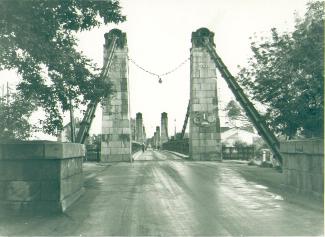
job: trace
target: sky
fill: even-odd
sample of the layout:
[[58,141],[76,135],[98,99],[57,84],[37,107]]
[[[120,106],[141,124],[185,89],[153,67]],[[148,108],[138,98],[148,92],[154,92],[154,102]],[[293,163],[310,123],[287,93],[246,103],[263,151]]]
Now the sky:
[[[250,39],[255,33],[259,36],[269,36],[270,29],[274,27],[282,31],[289,31],[293,29],[295,11],[302,17],[305,11],[307,0],[121,0],[122,12],[127,17],[127,21],[117,25],[111,24],[78,34],[79,42],[78,48],[101,67],[103,55],[104,34],[114,28],[119,28],[127,34],[129,57],[146,69],[157,74],[161,74],[169,71],[176,67],[190,56],[191,40],[191,33],[202,27],[206,27],[215,33],[216,51],[234,76],[238,71],[237,65],[245,65],[250,54]],[[131,117],[135,118],[137,111],[142,113],[148,137],[152,136],[156,126],[160,125],[161,112],[167,112],[169,120],[169,134],[173,136],[175,127],[179,133],[182,127],[189,98],[190,72],[189,61],[176,71],[162,78],[162,84],[158,83],[157,78],[141,70],[129,62],[129,78]],[[224,80],[219,75],[218,80],[219,107],[223,108],[233,97]],[[90,132],[96,134],[101,133],[101,109],[99,106]],[[226,126],[224,112],[220,111],[221,126]],[[4,81],[1,73],[0,78],[0,85]],[[65,122],[69,121],[67,116]]]

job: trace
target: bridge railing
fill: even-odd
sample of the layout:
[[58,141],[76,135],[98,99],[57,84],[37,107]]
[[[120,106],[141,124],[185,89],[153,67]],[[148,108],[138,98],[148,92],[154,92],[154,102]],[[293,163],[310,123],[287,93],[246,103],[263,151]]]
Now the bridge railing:
[[[255,157],[255,146],[236,147],[234,146],[223,146],[222,149],[222,156],[224,160],[249,160]],[[181,139],[171,140],[163,144],[162,145],[162,149],[177,152],[183,154],[189,155],[189,140],[190,139],[186,138],[185,139]]]
[[163,150],[167,150],[176,152],[188,155],[189,153],[189,140],[190,139],[187,138],[183,139],[171,140],[167,142],[162,144],[162,148]]
[[142,148],[142,144],[138,142],[132,141],[132,149],[131,147],[132,151],[132,155],[133,154],[141,150]]
[[255,146],[236,147],[237,146],[222,146],[222,156],[224,160],[249,160],[255,157]]

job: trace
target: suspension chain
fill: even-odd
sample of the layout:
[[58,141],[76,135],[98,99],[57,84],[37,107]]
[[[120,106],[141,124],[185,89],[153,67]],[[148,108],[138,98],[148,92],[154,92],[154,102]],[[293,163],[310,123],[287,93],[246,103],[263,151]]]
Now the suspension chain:
[[149,70],[148,70],[141,66],[131,58],[129,57],[128,56],[128,60],[133,63],[136,67],[149,74],[154,76],[158,77],[160,83],[161,81],[161,77],[166,76],[170,74],[175,72],[176,71],[184,65],[190,60],[190,57],[189,57],[177,66],[170,70],[164,73],[160,74],[155,73]]

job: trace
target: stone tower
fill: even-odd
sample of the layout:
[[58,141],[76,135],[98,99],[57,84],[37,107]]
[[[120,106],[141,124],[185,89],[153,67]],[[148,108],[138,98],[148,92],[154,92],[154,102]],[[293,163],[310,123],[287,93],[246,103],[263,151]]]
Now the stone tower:
[[142,113],[137,113],[136,116],[136,126],[135,137],[135,141],[140,142],[138,143],[143,143],[143,122]]
[[189,136],[190,154],[192,160],[222,160],[221,142],[220,133],[220,122],[218,112],[217,82],[216,77],[216,66],[203,44],[204,40],[209,40],[214,46],[214,33],[205,28],[202,28],[192,33],[191,63],[190,94],[191,107],[190,108],[190,132]]
[[158,148],[156,147],[157,141],[157,135],[155,130],[153,137],[153,143],[152,141],[153,145],[152,143],[153,148]]
[[156,138],[155,141],[155,145],[157,149],[160,147],[160,127],[158,126],[156,126],[156,130],[155,134]]
[[168,141],[168,116],[166,112],[163,112],[161,115],[161,136],[160,143],[162,144]]
[[136,127],[136,123],[134,118],[132,118],[130,119],[131,133],[131,140],[134,141],[135,141]]
[[146,145],[147,136],[146,138],[146,133],[145,126],[143,126],[143,141]]
[[117,29],[114,29],[105,34],[104,57],[104,66],[106,62],[112,46],[112,41],[113,37],[117,37],[116,46],[113,56],[113,60],[110,67],[107,80],[110,80],[113,84],[115,92],[111,98],[106,100],[103,104],[102,129],[101,156],[101,162],[131,161],[131,135],[129,111],[128,75],[128,50],[126,40],[126,34]]

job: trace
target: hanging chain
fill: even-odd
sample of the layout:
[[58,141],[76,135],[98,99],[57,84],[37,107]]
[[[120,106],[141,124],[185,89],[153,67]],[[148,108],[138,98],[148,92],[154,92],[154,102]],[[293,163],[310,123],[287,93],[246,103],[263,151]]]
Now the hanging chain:
[[136,63],[133,59],[129,58],[127,59],[131,62],[137,67],[147,73],[155,76],[159,77],[159,74],[154,73],[148,70],[147,70]]
[[132,59],[128,57],[128,60],[131,62],[137,67],[145,72],[154,76],[158,77],[160,83],[162,82],[161,79],[161,77],[166,76],[176,71],[180,68],[190,60],[190,58],[188,58],[181,63],[177,66],[171,70],[161,74],[153,73],[155,72],[150,71],[139,65]]

